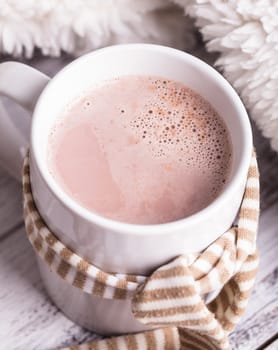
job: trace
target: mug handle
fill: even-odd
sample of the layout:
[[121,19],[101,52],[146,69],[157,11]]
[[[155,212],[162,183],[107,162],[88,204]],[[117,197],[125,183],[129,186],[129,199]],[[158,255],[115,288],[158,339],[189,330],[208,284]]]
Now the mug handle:
[[[32,113],[38,98],[46,85],[50,79],[48,76],[29,66],[18,62],[7,62],[0,64],[0,96],[4,96],[9,98],[23,107],[31,113]],[[29,143],[28,137],[21,132],[13,122],[11,117],[0,102],[0,165],[15,178],[21,182],[21,171],[24,157],[26,153]],[[31,118],[28,119],[28,129],[30,129],[31,123]]]

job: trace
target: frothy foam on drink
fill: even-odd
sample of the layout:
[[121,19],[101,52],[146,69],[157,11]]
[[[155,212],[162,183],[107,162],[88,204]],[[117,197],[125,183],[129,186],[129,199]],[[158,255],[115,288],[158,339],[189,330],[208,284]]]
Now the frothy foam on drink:
[[84,97],[73,103],[55,125],[49,137],[49,167],[52,174],[67,192],[89,210],[119,221],[141,224],[150,224],[163,223],[183,218],[204,208],[221,193],[229,176],[231,161],[231,145],[229,136],[224,122],[208,102],[192,90],[177,82],[149,76],[128,76],[111,80],[94,89]]

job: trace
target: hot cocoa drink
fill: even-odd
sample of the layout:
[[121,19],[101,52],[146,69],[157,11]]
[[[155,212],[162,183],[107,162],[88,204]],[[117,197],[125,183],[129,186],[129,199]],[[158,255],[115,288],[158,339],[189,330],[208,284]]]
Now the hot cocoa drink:
[[49,170],[53,176],[63,189],[67,193],[81,205],[92,212],[117,221],[136,224],[161,224],[185,218],[199,211],[207,206],[222,192],[229,177],[232,159],[230,138],[224,122],[210,104],[201,96],[180,83],[153,76],[123,76],[106,82],[96,87],[67,107],[55,124],[49,136],[48,151]]

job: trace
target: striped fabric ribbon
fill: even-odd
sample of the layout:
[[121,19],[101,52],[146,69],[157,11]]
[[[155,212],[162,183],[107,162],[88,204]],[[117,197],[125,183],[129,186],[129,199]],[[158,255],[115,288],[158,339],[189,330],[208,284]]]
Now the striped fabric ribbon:
[[[245,191],[239,214],[238,226],[232,227],[200,254],[183,255],[176,258],[166,265],[159,268],[149,277],[106,273],[76,254],[63,244],[47,227],[36,208],[32,195],[29,173],[29,156],[25,158],[23,173],[24,216],[27,235],[36,253],[50,266],[51,270],[72,285],[87,293],[104,298],[115,299],[132,299],[132,312],[136,319],[144,324],[157,327],[157,329],[137,334],[116,337],[62,349],[65,350],[116,350],[120,349],[131,350],[173,350],[177,349],[190,350],[230,350],[228,335],[236,325],[244,312],[253,287],[258,266],[258,256],[256,241],[259,211],[259,176],[255,153],[253,154],[248,174]],[[220,290],[217,296],[208,306],[204,301],[203,295]]]

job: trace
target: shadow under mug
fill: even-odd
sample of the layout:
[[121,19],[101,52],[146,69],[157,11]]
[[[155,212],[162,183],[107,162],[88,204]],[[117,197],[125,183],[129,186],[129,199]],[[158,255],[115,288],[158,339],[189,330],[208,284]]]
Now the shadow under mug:
[[[252,151],[252,132],[246,111],[239,97],[226,80],[215,70],[197,58],[178,50],[162,46],[146,44],[128,44],[113,46],[98,50],[80,57],[64,68],[51,80],[43,74],[21,63],[7,62],[0,65],[0,94],[11,98],[32,112],[30,151],[30,171],[32,191],[36,205],[43,219],[56,236],[73,250],[103,270],[109,272],[140,274],[145,275],[178,255],[202,251],[231,226],[237,214],[242,198]],[[232,147],[232,167],[229,180],[221,194],[206,208],[187,218],[169,223],[157,225],[136,225],[118,222],[105,218],[82,207],[63,191],[51,175],[47,166],[47,144],[49,132],[55,121],[68,103],[103,81],[123,75],[147,75],[158,76],[183,83],[204,97],[215,109],[224,120],[231,137]],[[54,302],[72,319],[83,326],[103,334],[111,334],[132,332],[147,329],[133,318],[129,301],[118,301],[101,299],[87,294],[68,284],[49,270],[48,266],[38,258],[41,274],[47,289]],[[5,163],[10,172],[19,177],[19,171],[24,153],[29,142],[19,135],[10,121],[6,112],[0,108],[0,149],[0,162]]]

